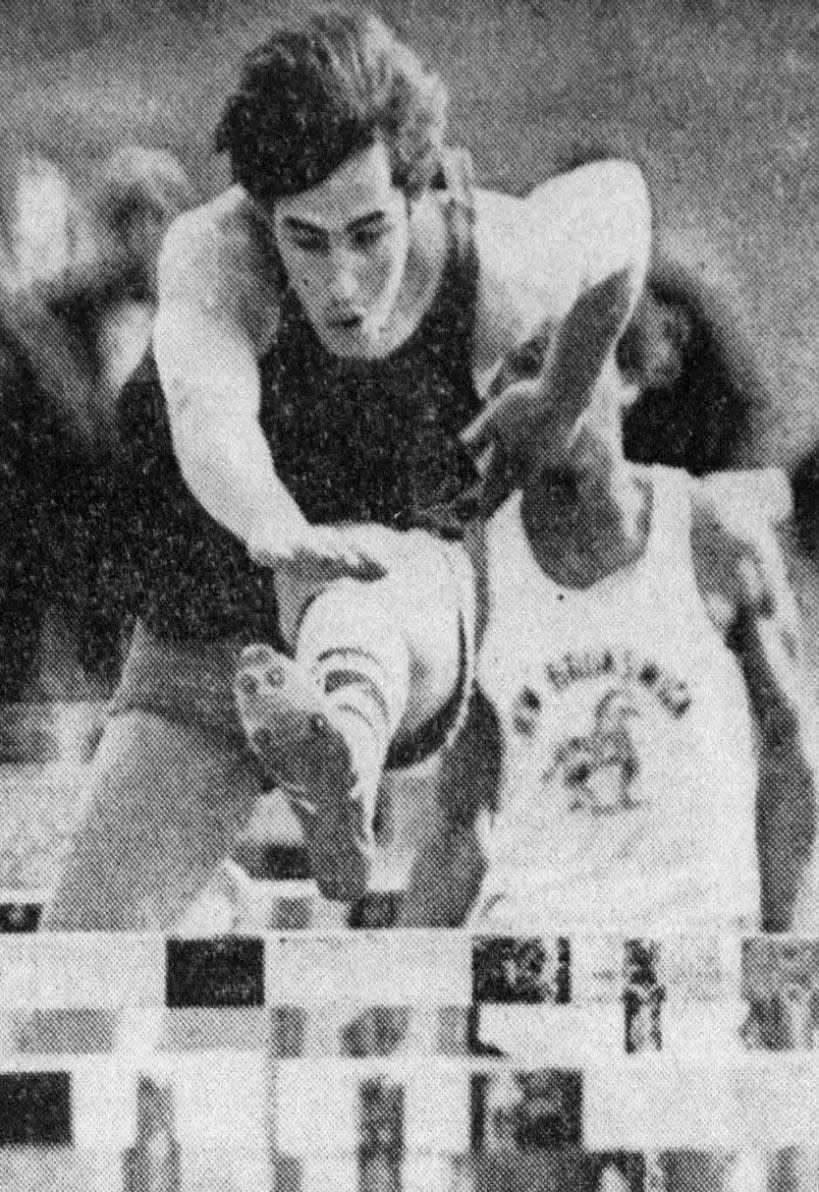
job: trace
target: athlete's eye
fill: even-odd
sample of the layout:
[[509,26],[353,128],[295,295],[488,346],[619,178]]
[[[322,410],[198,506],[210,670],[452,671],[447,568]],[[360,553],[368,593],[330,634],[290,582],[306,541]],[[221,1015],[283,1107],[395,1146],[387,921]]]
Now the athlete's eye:
[[385,237],[388,230],[387,224],[375,224],[355,231],[352,236],[352,243],[355,248],[364,249],[373,247],[380,243]]
[[290,232],[290,239],[300,251],[313,254],[326,254],[329,250],[329,240],[326,235],[318,231],[305,231],[299,230]]
[[546,354],[546,344],[540,336],[525,343],[513,351],[508,358],[508,365],[511,372],[519,379],[533,379],[539,375],[544,365]]

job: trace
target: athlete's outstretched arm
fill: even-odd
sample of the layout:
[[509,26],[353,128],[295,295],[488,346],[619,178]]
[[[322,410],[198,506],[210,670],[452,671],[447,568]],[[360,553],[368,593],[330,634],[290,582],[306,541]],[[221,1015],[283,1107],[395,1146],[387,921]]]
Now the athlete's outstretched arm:
[[183,218],[172,226],[162,249],[158,270],[158,305],[153,334],[154,351],[170,420],[175,453],[184,479],[198,500],[215,519],[246,543],[252,538],[256,522],[275,513],[284,540],[304,522],[296,505],[276,475],[258,420],[261,396],[258,366],[251,331],[247,325],[238,265],[230,271],[223,258],[228,254]]
[[153,335],[154,354],[168,410],[175,455],[186,484],[209,514],[247,545],[250,554],[260,562],[320,572],[321,576],[370,574],[372,567],[338,532],[310,525],[278,476],[259,419],[261,391],[253,322],[247,311],[255,305],[248,295],[248,277],[253,278],[253,267],[243,260],[240,247],[235,263],[215,259],[219,251],[210,237],[191,227],[184,216],[171,227],[159,260],[158,283],[159,300]]
[[693,542],[702,586],[719,587],[726,612],[731,609],[728,638],[740,661],[757,730],[759,767],[756,813],[757,843],[761,882],[761,915],[763,931],[816,930],[819,926],[819,892],[816,888],[815,857],[819,780],[818,725],[815,701],[810,697],[804,668],[798,610],[786,574],[784,561],[772,526],[750,523],[747,499],[744,510],[737,502],[706,499],[694,517]]
[[404,927],[455,927],[463,924],[478,895],[486,867],[476,828],[478,817],[492,807],[497,796],[501,759],[501,738],[494,711],[479,691],[473,695],[466,721],[457,739],[445,754],[442,762],[437,805],[413,866],[398,925]]

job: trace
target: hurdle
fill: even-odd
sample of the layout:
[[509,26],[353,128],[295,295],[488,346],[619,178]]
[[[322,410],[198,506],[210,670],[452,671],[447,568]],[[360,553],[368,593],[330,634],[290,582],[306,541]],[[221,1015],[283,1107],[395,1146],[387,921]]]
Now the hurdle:
[[0,1170],[22,1164],[50,1166],[58,1149],[70,1169],[79,1157],[107,1153],[120,1182],[88,1184],[89,1192],[130,1187],[139,1171],[155,1171],[157,1180],[137,1192],[192,1192],[193,1188],[262,1192],[283,1186],[302,1192],[324,1187],[351,1190],[421,1187],[451,1189],[457,1176],[464,1188],[490,1188],[493,1171],[535,1192],[552,1188],[558,1171],[568,1192],[628,1187],[647,1192],[678,1167],[717,1164],[728,1182],[733,1172],[816,1165],[817,1068],[780,1055],[776,1065],[748,1056],[742,1066],[682,1068],[666,1061],[591,1069],[536,1068],[443,1059],[269,1062],[267,1055],[219,1052],[142,1057],[24,1056],[0,1071]]
[[[457,931],[306,930],[198,936],[9,933],[0,937],[0,1055],[12,1052],[24,1018],[45,1051],[113,1050],[116,1036],[145,1037],[158,1025],[158,1046],[164,1036],[183,1047],[253,1046],[265,1039],[280,1056],[338,1057],[395,1052],[507,1054],[518,1059],[541,1053],[560,1063],[593,1063],[597,1056],[617,1057],[636,1049],[638,1012],[649,1015],[656,1047],[687,1062],[717,1054],[740,1056],[749,1049],[748,1026],[755,1004],[770,1005],[774,969],[749,967],[757,943],[686,937],[642,942],[615,937],[531,937],[473,936]],[[651,981],[635,980],[634,949],[637,944],[651,955]],[[814,1037],[804,1032],[798,1050],[806,1051]],[[788,989],[794,984],[794,960],[789,961]],[[796,1003],[804,1010],[816,1004],[812,997]],[[755,1045],[776,1046],[769,1033]]]
[[0,1171],[17,1172],[15,1181],[2,1186],[26,1188],[45,1187],[43,1171],[52,1172],[53,1187],[62,1189],[84,1173],[86,1192],[181,1192],[210,1186],[232,1190],[270,1189],[269,1073],[262,1057],[224,1052],[129,1059],[91,1056],[33,1057],[0,1072]]
[[[794,1166],[810,1171],[819,1109],[819,1059],[808,1051],[710,1053],[705,1043],[685,1057],[668,1046],[667,1009],[679,1001],[692,1013],[740,990],[742,949],[726,952],[723,941],[470,936],[461,932],[340,932],[333,935],[296,931],[202,939],[153,935],[8,935],[0,943],[0,1171],[11,1185],[125,1189],[143,1172],[152,1192],[267,1190],[487,1190],[503,1173],[504,1187],[550,1191],[558,1178],[569,1192],[653,1192],[678,1186],[676,1172],[716,1164],[725,1192],[747,1192],[754,1172],[784,1171],[782,1189],[810,1186],[787,1181]],[[471,1019],[488,1011],[540,1015],[548,1028],[525,1062],[513,1054],[490,1056],[475,1043]],[[590,1051],[581,1032],[565,1042],[566,1013],[596,1014],[608,1008],[617,1027],[607,1050]],[[629,996],[634,987],[663,990],[661,1031],[648,998],[650,1031],[629,1031]],[[105,1183],[94,1155],[104,1150],[119,1183]]]

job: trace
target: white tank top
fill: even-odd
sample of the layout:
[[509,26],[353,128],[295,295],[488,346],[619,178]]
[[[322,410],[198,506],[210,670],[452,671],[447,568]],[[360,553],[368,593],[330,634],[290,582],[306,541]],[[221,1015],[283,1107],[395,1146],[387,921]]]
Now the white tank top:
[[654,492],[650,535],[641,559],[584,590],[560,587],[539,570],[522,528],[518,493],[499,510],[487,528],[489,619],[478,662],[478,683],[499,714],[504,743],[504,760],[498,809],[480,824],[489,867],[472,917],[474,926],[530,927],[673,930],[756,920],[759,898],[755,837],[756,766],[752,723],[741,669],[709,619],[694,575],[691,545],[691,481],[684,472],[653,468],[643,470]]

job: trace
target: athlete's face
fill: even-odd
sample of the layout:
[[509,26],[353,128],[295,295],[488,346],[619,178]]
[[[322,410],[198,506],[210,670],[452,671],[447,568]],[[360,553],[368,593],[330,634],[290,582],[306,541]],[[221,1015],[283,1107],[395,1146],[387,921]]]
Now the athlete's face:
[[372,357],[383,354],[383,332],[393,312],[406,268],[409,240],[409,212],[405,194],[392,183],[388,151],[383,144],[377,143],[346,160],[332,175],[314,188],[277,201],[273,215],[277,246],[289,280],[320,340],[334,354],[347,357]]

